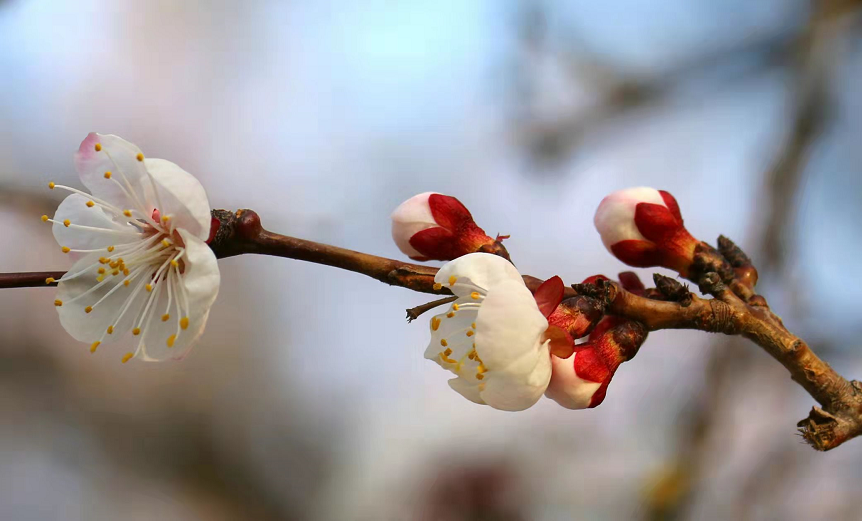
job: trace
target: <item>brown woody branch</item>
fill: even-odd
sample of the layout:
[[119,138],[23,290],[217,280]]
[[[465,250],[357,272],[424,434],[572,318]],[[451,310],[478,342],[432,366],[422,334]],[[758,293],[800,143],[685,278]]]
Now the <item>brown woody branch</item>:
[[[712,299],[682,294],[680,287],[657,276],[658,289],[646,293],[657,298],[636,295],[609,281],[600,281],[595,285],[576,285],[566,290],[566,297],[582,294],[595,299],[596,305],[607,313],[638,321],[651,331],[663,329],[689,329],[743,336],[755,342],[788,369],[791,375],[823,408],[814,407],[809,417],[798,424],[803,437],[818,450],[829,450],[862,433],[862,384],[844,379],[813,353],[805,342],[788,331],[762,298],[754,293],[756,272],[747,257],[729,240],[720,238],[720,252],[704,244],[698,253],[692,276],[704,292],[713,295]],[[409,263],[272,233],[262,228],[259,216],[251,210],[240,210],[235,213],[222,210],[213,210],[213,215],[219,222],[219,227],[210,245],[217,257],[222,258],[243,254],[262,254],[289,258],[331,266],[366,275],[387,284],[425,293],[451,295],[447,288],[434,289],[434,278],[438,268]],[[0,274],[0,288],[44,286],[48,277],[60,279],[62,272]],[[541,284],[542,279],[524,275],[525,284],[533,291]],[[413,309],[416,316],[448,299],[442,299]]]

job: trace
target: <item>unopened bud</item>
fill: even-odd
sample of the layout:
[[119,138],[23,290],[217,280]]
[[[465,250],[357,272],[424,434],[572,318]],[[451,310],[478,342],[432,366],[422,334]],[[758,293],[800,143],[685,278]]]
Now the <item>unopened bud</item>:
[[415,196],[402,203],[392,214],[392,236],[399,249],[410,258],[416,260],[453,260],[466,254],[488,250],[496,241],[490,237],[476,224],[467,208],[456,198],[432,192],[427,192]]
[[694,259],[695,249],[699,242],[685,229],[677,202],[670,193],[647,187],[640,187],[617,191],[604,198],[595,214],[594,223],[607,249],[622,262],[637,267],[647,267],[660,266],[673,269],[685,277]]

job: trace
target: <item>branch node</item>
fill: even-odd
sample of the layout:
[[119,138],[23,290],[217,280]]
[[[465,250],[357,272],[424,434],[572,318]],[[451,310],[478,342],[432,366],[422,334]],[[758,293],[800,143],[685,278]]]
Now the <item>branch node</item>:
[[655,273],[653,278],[656,288],[663,298],[669,301],[677,302],[683,307],[687,307],[691,305],[692,297],[687,285],[685,285],[670,277]]

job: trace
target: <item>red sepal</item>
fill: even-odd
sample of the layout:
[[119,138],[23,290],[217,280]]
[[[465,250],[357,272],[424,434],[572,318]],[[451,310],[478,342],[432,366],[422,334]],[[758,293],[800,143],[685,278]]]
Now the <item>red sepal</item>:
[[426,259],[418,259],[414,258],[414,260],[425,260],[429,259],[442,260],[449,260],[457,257],[456,252],[459,246],[454,234],[447,229],[440,227],[436,227],[423,230],[416,233],[410,238],[409,243],[413,248],[424,255]]
[[669,192],[660,190],[659,193],[668,209],[674,217],[678,220],[680,224],[683,224],[683,220],[681,214],[678,204],[676,200]]
[[410,238],[409,243],[421,256],[410,257],[415,260],[453,260],[461,256],[478,251],[484,246],[494,242],[473,220],[471,214],[463,204],[454,197],[438,194],[429,195],[428,203],[434,220],[439,226],[420,231],[415,234]]
[[597,346],[587,343],[575,347],[576,356],[574,362],[574,367],[576,375],[582,379],[598,383],[602,383],[609,377],[611,373],[607,364],[595,347]]
[[[220,227],[220,222],[216,217],[211,217],[211,226],[208,238],[207,237],[206,243],[209,244],[213,241]],[[156,212],[154,209],[154,214]]]
[[643,295],[646,289],[644,285],[637,274],[633,272],[628,271],[626,272],[622,272],[618,274],[618,279],[622,287],[626,290],[637,295]]
[[645,238],[656,243],[660,243],[680,229],[682,225],[681,221],[667,208],[661,205],[649,203],[639,203],[636,207],[634,219],[636,225],[638,229]]
[[453,197],[440,194],[433,194],[429,196],[428,202],[430,209],[436,223],[442,227],[453,231],[468,224],[475,224],[469,210],[457,199]]
[[550,325],[544,334],[544,340],[550,340],[549,347],[549,353],[563,359],[569,358],[574,353],[574,342],[571,337],[566,331],[559,327],[554,325]]
[[562,280],[559,276],[555,276],[546,280],[538,287],[534,293],[534,297],[540,311],[547,319],[559,305],[563,298],[564,292],[564,284]]
[[594,275],[587,278],[583,280],[582,284],[594,284],[599,280],[610,280],[609,278],[603,275],[599,274],[598,275]]
[[634,239],[621,241],[612,245],[611,250],[615,257],[626,264],[636,267],[650,267],[660,265],[663,257],[654,243]]

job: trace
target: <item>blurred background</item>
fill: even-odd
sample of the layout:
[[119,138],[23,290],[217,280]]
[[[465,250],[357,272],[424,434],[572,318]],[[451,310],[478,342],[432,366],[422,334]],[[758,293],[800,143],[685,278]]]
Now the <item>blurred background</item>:
[[[627,269],[606,252],[592,226],[592,214],[604,194],[629,186],[649,185],[675,193],[692,234],[707,241],[726,233],[746,249],[761,271],[761,290],[790,327],[846,377],[862,376],[859,264],[862,209],[862,96],[862,25],[856,0],[403,1],[102,1],[0,0],[0,272],[50,270],[69,267],[39,215],[52,212],[63,195],[46,190],[48,180],[79,187],[71,156],[88,132],[115,133],[139,145],[147,155],[173,160],[202,180],[214,208],[254,208],[270,230],[400,259],[389,235],[388,215],[403,199],[429,189],[460,197],[486,232],[512,234],[506,245],[522,272],[542,277],[558,274],[568,282]],[[223,283],[206,332],[191,358],[181,363],[122,365],[119,347],[91,353],[64,333],[53,308],[54,289],[4,289],[0,298],[0,520],[283,520],[861,519],[862,440],[828,453],[814,453],[793,430],[815,402],[763,351],[740,339],[681,331],[653,333],[634,361],[621,366],[603,404],[595,410],[567,411],[547,399],[517,415],[474,405],[447,388],[448,375],[421,357],[428,338],[425,318],[407,325],[403,311],[430,299],[359,275],[285,259],[244,256],[220,261]]]

